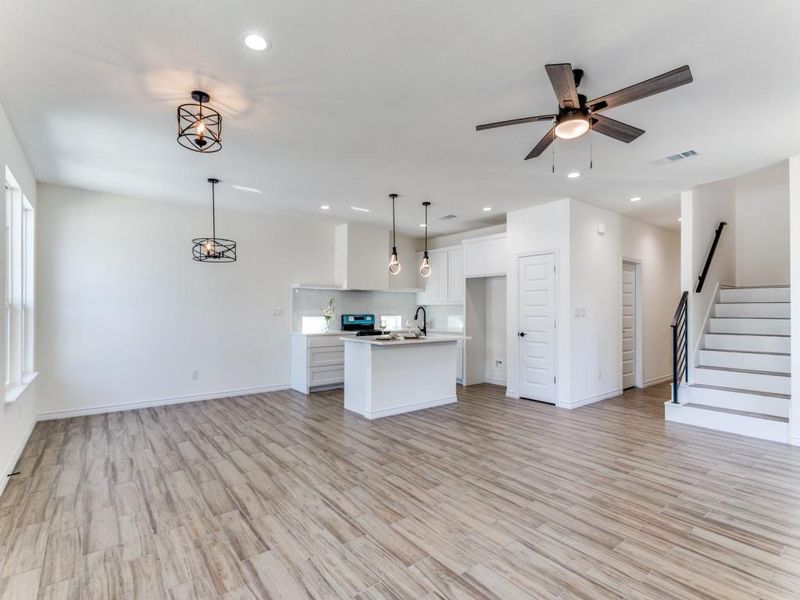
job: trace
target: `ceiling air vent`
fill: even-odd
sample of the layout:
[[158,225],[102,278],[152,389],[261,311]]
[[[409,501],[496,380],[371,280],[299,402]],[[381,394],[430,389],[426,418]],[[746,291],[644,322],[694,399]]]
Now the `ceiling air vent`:
[[700,151],[692,150],[685,151],[670,155],[651,161],[652,164],[656,165],[660,165],[667,164],[683,160],[694,157],[700,155]]
[[441,221],[449,220],[457,218],[457,216],[453,214],[447,214],[449,215],[445,215],[438,218],[438,220],[443,220]]

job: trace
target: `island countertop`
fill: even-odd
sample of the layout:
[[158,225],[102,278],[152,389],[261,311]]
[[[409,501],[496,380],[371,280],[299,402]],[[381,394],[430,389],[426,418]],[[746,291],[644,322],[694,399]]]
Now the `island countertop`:
[[465,340],[470,338],[463,336],[442,336],[438,335],[434,337],[427,337],[414,339],[378,340],[371,336],[351,337],[343,337],[339,338],[346,343],[351,342],[355,343],[368,344],[375,346],[393,346],[416,345],[451,342],[456,342],[460,340]]

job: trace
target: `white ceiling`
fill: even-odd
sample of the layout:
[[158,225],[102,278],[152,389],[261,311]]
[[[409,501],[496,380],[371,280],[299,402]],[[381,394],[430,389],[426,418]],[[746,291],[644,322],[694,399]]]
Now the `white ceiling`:
[[[747,2],[680,0],[597,1],[465,0],[347,0],[336,2],[301,0],[158,1],[82,0],[0,0],[0,97],[40,181],[174,201],[209,203],[207,176],[263,190],[262,195],[220,188],[220,206],[320,215],[321,203],[333,207],[325,218],[391,221],[388,192],[400,192],[398,222],[406,231],[420,234],[421,200],[431,199],[432,234],[458,231],[503,219],[504,211],[567,196],[664,226],[677,226],[678,192],[696,184],[747,172],[800,152],[800,123],[791,110],[800,103],[800,44],[796,43],[800,4],[794,0]],[[553,112],[557,103],[543,67],[548,62],[571,62],[587,71],[580,91],[593,98],[688,63],[696,79],[693,84],[607,112],[608,116],[648,130],[630,145],[594,134],[594,169],[588,170],[588,137],[556,143],[556,174],[551,173],[551,153],[530,161],[521,160],[549,127],[542,122],[476,133],[478,123]],[[224,117],[223,150],[214,156],[191,153],[175,143],[175,109],[196,88],[207,90]],[[272,49],[259,55],[242,46],[243,32],[261,30],[272,42]],[[651,166],[650,160],[688,149],[701,151],[701,157],[665,166]],[[460,217],[444,224],[433,219],[449,212]],[[352,212],[352,204],[372,209],[369,215]],[[575,181],[564,177],[572,169],[585,173]]]

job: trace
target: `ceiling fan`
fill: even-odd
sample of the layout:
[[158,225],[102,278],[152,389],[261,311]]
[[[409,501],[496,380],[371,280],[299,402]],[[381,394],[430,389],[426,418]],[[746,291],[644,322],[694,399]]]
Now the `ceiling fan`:
[[559,103],[558,113],[527,117],[479,125],[475,127],[477,131],[511,125],[540,121],[554,121],[554,125],[550,129],[525,158],[525,160],[537,157],[543,153],[556,137],[563,139],[573,139],[585,134],[589,129],[629,144],[640,136],[646,131],[605,116],[601,112],[663,92],[692,82],[693,78],[689,66],[685,65],[647,80],[589,101],[585,95],[578,93],[577,89],[580,85],[584,72],[580,69],[573,69],[570,63],[544,65]]

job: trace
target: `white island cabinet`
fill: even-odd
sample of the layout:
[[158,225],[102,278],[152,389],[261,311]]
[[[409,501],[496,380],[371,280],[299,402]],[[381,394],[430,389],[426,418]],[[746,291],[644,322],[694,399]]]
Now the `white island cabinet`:
[[341,388],[344,382],[344,343],[340,340],[344,336],[355,336],[355,332],[339,332],[309,334],[305,333],[293,333],[291,337],[291,389],[304,393],[308,393],[315,390]]
[[441,337],[413,340],[383,341],[364,337],[341,338],[344,344],[345,409],[355,412],[369,419],[399,414],[456,402],[456,385],[457,351],[461,337]]

